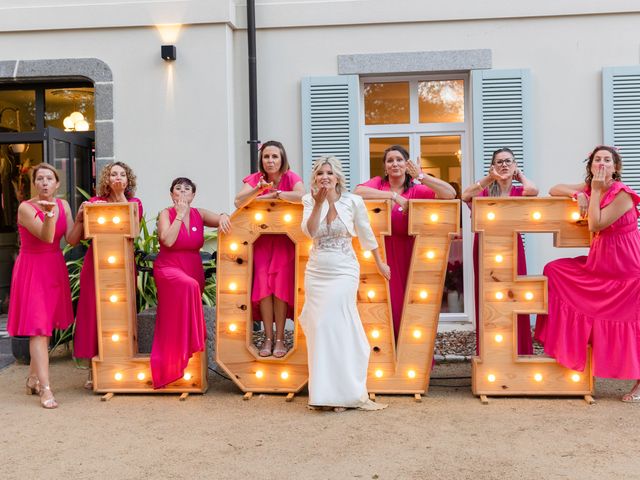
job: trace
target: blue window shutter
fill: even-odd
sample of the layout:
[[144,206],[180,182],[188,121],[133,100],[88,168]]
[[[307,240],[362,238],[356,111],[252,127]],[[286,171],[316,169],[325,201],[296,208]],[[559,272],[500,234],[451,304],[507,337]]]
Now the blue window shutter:
[[332,155],[338,158],[341,162],[349,190],[359,179],[359,97],[359,82],[357,74],[327,77],[307,77],[302,80],[302,154],[302,169],[304,181],[308,186],[313,161],[321,156]]
[[525,172],[529,173],[532,155],[532,133],[531,82],[529,70],[523,69],[513,70],[472,70],[473,141],[474,149],[474,171],[476,180],[487,174],[490,165],[492,153],[499,148],[507,147],[513,150],[519,165]]
[[640,66],[632,66],[628,67],[612,67],[603,69],[603,137],[605,144],[618,147],[623,160],[622,178],[624,182],[637,192],[640,192]]

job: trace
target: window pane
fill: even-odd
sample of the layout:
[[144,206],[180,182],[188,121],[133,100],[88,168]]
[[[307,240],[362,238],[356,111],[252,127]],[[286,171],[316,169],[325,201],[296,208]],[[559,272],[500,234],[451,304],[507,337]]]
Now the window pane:
[[441,123],[464,122],[464,80],[445,80],[441,81],[429,81],[419,82],[418,87],[419,109],[419,119],[420,123]]
[[95,129],[94,122],[94,89],[91,87],[82,87],[78,88],[67,88],[49,89],[45,90],[45,127],[54,127],[68,131],[92,131]]
[[410,123],[410,91],[408,82],[387,82],[383,83],[369,83],[364,85],[365,119],[365,125],[388,124],[401,124]]
[[35,90],[2,90],[0,93],[0,132],[17,132],[34,131],[36,127],[35,112]]
[[[456,191],[456,196],[460,199],[461,171],[461,136],[422,136],[420,140],[421,146],[421,167],[424,172],[435,176],[451,184]],[[459,313],[464,311],[463,264],[462,236],[460,235],[452,240],[445,279],[445,288],[443,292],[442,306],[441,313]]]
[[369,145],[370,171],[370,177],[372,178],[376,176],[384,177],[383,155],[385,150],[392,145],[399,145],[403,147],[408,151],[410,151],[409,146],[409,137],[387,137],[385,138],[369,138]]

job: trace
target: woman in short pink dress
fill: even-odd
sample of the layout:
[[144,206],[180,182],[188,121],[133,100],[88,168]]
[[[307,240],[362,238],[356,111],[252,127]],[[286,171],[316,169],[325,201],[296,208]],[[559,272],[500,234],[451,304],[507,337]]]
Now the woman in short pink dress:
[[68,273],[60,247],[61,238],[65,236],[68,242],[73,230],[73,218],[67,201],[54,198],[59,185],[59,175],[52,166],[42,163],[32,170],[32,179],[37,195],[32,199],[22,202],[18,209],[18,229],[20,237],[20,252],[13,268],[7,329],[10,336],[28,336],[31,360],[26,385],[27,394],[39,394],[42,407],[52,409],[58,406],[50,387],[48,345],[53,329],[65,329],[73,323],[73,313]]
[[[465,189],[462,195],[462,200],[471,208],[472,198],[476,196],[487,197],[505,197],[538,196],[538,189],[519,169],[513,153],[510,148],[501,148],[493,152],[491,166],[487,175],[477,182]],[[533,355],[533,346],[532,342],[530,316],[522,314],[517,316],[518,348],[518,355]],[[474,237],[473,253],[474,263],[474,280],[476,323],[476,352],[480,353],[479,344],[479,288],[478,257],[479,253],[478,236],[477,233]],[[517,275],[527,275],[525,252],[521,234],[518,238],[517,255]],[[516,186],[512,184],[513,179],[519,181],[522,186]]]
[[[74,338],[74,358],[91,359],[98,354],[97,323],[97,312],[93,254],[93,249],[90,245],[84,257],[84,261],[80,276],[80,291],[76,314],[76,324]],[[122,162],[113,162],[104,167],[101,173],[97,190],[98,196],[91,198],[89,203],[102,202],[134,202],[138,204],[138,217],[142,219],[143,211],[141,200],[134,197],[136,186],[136,176],[128,165]],[[84,232],[82,226],[84,217],[83,212],[83,206],[81,205],[76,216],[75,222],[79,227],[75,241],[80,241]],[[93,388],[90,368],[89,375],[84,387],[88,389]]]
[[[261,235],[253,244],[253,256],[254,262],[252,291],[251,296],[253,316],[254,320],[263,320],[265,334],[265,340],[259,352],[260,356],[273,356],[281,359],[287,352],[285,344],[284,329],[287,318],[293,318],[295,274],[295,247],[286,235]],[[267,199],[279,199],[298,204],[305,192],[301,178],[290,169],[286,153],[282,144],[276,141],[268,141],[261,146],[260,153],[259,171],[242,179],[244,184],[235,199],[235,206],[239,209],[250,203],[254,198]],[[273,326],[274,320],[276,325],[275,344]]]
[[640,311],[640,237],[637,206],[640,202],[640,196],[620,180],[622,161],[616,149],[608,146],[597,146],[588,157],[585,182],[577,185],[557,185],[550,190],[551,195],[572,196],[578,200],[582,214],[586,214],[590,231],[595,233],[588,256],[555,260],[546,265],[543,274],[548,277],[548,315],[538,315],[535,336],[544,344],[545,352],[567,368],[583,371],[587,362],[588,344],[592,347],[593,374],[599,377],[637,380],[632,390],[621,398],[626,402],[640,402]]
[[190,358],[196,352],[205,351],[206,331],[202,302],[202,295],[205,286],[204,271],[200,254],[204,241],[204,227],[217,227],[224,233],[230,232],[230,223],[228,215],[215,213],[201,208],[192,208],[191,204],[196,192],[196,185],[188,178],[181,177],[173,180],[170,190],[174,206],[161,211],[158,220],[158,234],[160,242],[160,252],[154,263],[154,277],[157,287],[158,304],[154,336],[150,361],[154,389],[161,388],[183,377]]
[[395,337],[397,342],[402,316],[406,286],[414,244],[414,237],[408,234],[408,205],[410,199],[455,199],[455,189],[447,183],[434,177],[422,173],[420,167],[409,159],[409,154],[402,146],[394,145],[385,150],[383,157],[384,170],[385,174],[384,178],[375,177],[364,183],[357,186],[353,192],[367,200],[385,199],[393,201],[391,216],[392,226],[392,235],[385,237],[385,251],[387,263],[391,269],[391,276],[389,284]]

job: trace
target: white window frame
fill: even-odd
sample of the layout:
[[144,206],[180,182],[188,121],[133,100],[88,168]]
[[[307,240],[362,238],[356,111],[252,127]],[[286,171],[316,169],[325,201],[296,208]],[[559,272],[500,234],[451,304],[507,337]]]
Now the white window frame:
[[[353,178],[354,184],[367,181],[370,177],[369,138],[398,137],[409,137],[410,155],[415,159],[420,153],[420,136],[460,136],[461,148],[462,189],[473,182],[475,169],[472,152],[472,120],[470,75],[465,73],[435,74],[393,76],[360,76],[360,100],[359,104],[360,144],[360,178]],[[419,123],[418,82],[438,80],[460,80],[464,80],[464,122],[438,123]],[[410,124],[365,125],[364,106],[364,83],[408,82],[410,90]],[[475,328],[475,313],[474,294],[464,294],[464,313],[441,313],[439,319],[439,330],[444,331],[458,329],[471,330]],[[462,204],[463,262],[465,292],[474,292],[473,251],[473,232],[471,232],[471,219],[467,208]]]

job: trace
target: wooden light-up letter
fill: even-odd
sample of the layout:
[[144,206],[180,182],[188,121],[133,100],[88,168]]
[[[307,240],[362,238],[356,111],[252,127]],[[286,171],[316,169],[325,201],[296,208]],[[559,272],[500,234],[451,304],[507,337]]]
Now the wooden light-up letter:
[[547,279],[543,276],[517,276],[517,232],[554,232],[554,246],[559,247],[584,247],[589,245],[589,233],[585,221],[580,220],[576,204],[569,199],[520,197],[502,198],[476,197],[473,201],[473,230],[479,233],[480,241],[479,254],[480,356],[473,359],[473,393],[482,397],[491,396],[526,395],[591,395],[593,387],[590,361],[583,372],[575,372],[560,366],[553,358],[533,356],[517,356],[517,344],[516,319],[518,313],[547,313]]
[[[216,349],[217,361],[243,392],[276,392],[295,393],[304,387],[308,378],[306,345],[304,335],[297,320],[304,303],[304,271],[311,243],[300,228],[303,210],[301,204],[292,204],[281,201],[255,200],[232,214],[232,230],[230,234],[219,233],[217,269],[217,322]],[[293,346],[286,356],[279,359],[274,357],[260,357],[253,343],[253,322],[251,314],[251,295],[253,260],[253,245],[260,235],[286,234],[295,245],[295,258],[296,272],[294,316],[294,337]]]
[[[278,201],[257,200],[232,215],[233,229],[230,235],[220,235],[218,249],[218,270],[217,361],[243,392],[281,392],[294,393],[303,388],[308,379],[307,356],[305,338],[297,320],[304,303],[304,272],[312,242],[301,232],[302,206]],[[416,236],[411,270],[409,274],[403,319],[397,349],[394,342],[388,285],[378,273],[371,256],[360,248],[356,240],[354,247],[362,267],[358,294],[358,307],[372,350],[368,374],[368,389],[372,393],[420,394],[427,391],[451,235],[459,232],[459,201],[412,201],[409,214],[409,233]],[[251,297],[252,271],[252,245],[261,234],[286,234],[294,242],[296,250],[296,283],[294,347],[282,359],[260,357],[252,339]],[[384,235],[389,235],[391,228],[389,203],[382,201],[366,202],[372,228],[384,252]]]
[[[372,349],[369,366],[367,386],[370,393],[405,394],[422,394],[428,391],[430,375],[451,238],[459,232],[460,202],[456,200],[412,200],[409,206],[409,234],[415,236],[411,266],[408,274],[402,319],[396,347],[395,343],[387,284],[377,273],[373,260],[364,258],[360,254],[361,274],[358,308]],[[388,216],[377,218],[370,214],[371,223],[380,245],[384,245],[384,236],[391,234]],[[367,293],[371,288],[372,279],[374,283],[374,291],[382,293],[369,300]],[[374,202],[366,202],[370,211]]]
[[205,392],[207,386],[206,354],[197,353],[192,357],[186,370],[184,378],[158,390],[153,389],[148,355],[139,355],[137,343],[136,290],[133,242],[139,231],[137,203],[102,203],[86,204],[84,210],[85,238],[92,238],[97,306],[98,355],[92,361],[94,391],[102,393],[125,393]]

